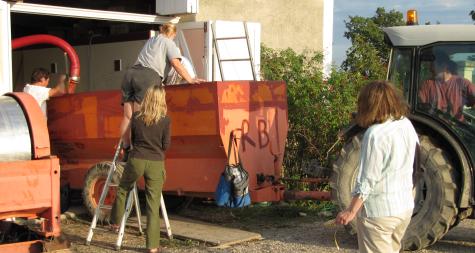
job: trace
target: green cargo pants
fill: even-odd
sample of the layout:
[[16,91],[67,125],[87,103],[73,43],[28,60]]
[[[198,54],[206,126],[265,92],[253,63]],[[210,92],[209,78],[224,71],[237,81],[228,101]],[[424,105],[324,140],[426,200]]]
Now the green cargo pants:
[[134,181],[135,182],[143,175],[145,179],[146,205],[147,224],[146,235],[146,247],[149,249],[158,248],[160,240],[160,216],[159,218],[160,200],[163,186],[166,176],[164,165],[164,161],[155,161],[132,158],[129,159],[125,168],[118,188],[116,197],[111,214],[111,223],[120,225],[120,223],[125,211],[126,200],[128,193],[132,190]]

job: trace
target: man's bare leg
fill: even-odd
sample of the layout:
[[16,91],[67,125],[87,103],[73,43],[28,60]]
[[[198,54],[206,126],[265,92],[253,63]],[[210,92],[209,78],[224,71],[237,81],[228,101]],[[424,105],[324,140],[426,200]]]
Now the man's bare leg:
[[130,147],[131,143],[130,125],[130,121],[133,113],[140,110],[140,104],[136,102],[125,102],[123,108],[124,108],[124,112],[122,121],[120,127],[120,132],[123,143],[123,147],[126,148]]

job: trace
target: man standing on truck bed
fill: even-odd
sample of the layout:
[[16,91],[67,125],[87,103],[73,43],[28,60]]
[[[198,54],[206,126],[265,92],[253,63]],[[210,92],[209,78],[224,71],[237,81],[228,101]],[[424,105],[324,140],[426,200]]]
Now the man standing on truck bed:
[[[128,69],[125,75],[122,85],[122,101],[124,108],[124,115],[122,120],[120,129],[124,150],[127,152],[130,148],[130,120],[133,112],[138,110],[142,101],[147,88],[155,84],[159,84],[164,83],[172,66],[180,76],[188,83],[193,84],[205,81],[197,78],[192,78],[180,61],[182,57],[178,48],[173,40],[176,35],[176,26],[170,23],[161,26],[159,35],[153,37],[148,40],[142,49],[134,66]],[[127,155],[125,154],[125,161]]]

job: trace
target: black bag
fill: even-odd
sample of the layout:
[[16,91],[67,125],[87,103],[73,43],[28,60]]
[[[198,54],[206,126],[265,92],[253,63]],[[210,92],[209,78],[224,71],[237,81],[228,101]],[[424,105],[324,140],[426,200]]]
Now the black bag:
[[[233,207],[241,207],[245,206],[250,205],[251,201],[248,189],[249,183],[249,177],[248,173],[244,168],[242,164],[238,149],[236,138],[234,138],[232,132],[231,134],[228,151],[228,157],[222,177],[224,177],[225,181],[229,183],[231,191],[231,194],[229,194],[229,201],[222,201],[223,196],[219,196],[220,200],[219,201],[217,197],[217,204],[222,206]],[[230,164],[231,153],[234,153],[236,164]],[[227,188],[225,186],[224,188],[221,181],[216,190]]]

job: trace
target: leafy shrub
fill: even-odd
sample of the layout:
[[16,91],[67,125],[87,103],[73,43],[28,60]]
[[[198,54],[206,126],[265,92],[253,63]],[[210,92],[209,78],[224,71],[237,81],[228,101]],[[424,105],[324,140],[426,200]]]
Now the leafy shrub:
[[[261,74],[265,80],[284,80],[287,85],[289,128],[284,161],[284,177],[299,178],[303,176],[302,168],[310,161],[315,159],[324,166],[329,166],[329,160],[327,156],[327,152],[337,139],[339,130],[348,125],[355,107],[358,92],[363,82],[363,78],[357,74],[351,75],[345,72],[334,69],[328,79],[324,81],[322,69],[322,53],[307,51],[300,54],[291,49],[275,50],[263,46],[261,56]],[[338,151],[340,147],[336,147],[330,155]]]

